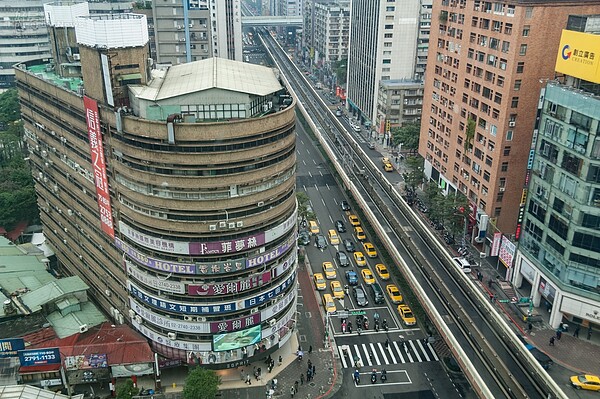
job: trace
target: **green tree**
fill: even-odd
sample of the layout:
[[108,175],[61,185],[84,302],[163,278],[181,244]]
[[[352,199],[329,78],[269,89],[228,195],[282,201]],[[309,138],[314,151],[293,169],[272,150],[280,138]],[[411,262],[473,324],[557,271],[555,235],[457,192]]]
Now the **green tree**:
[[421,156],[410,156],[406,158],[405,163],[407,170],[403,175],[405,182],[405,184],[413,190],[423,182],[424,178],[424,174],[423,170],[424,160]]
[[188,375],[185,381],[185,385],[183,391],[183,399],[214,399],[218,391],[219,384],[221,383],[220,377],[212,370],[205,369],[201,367],[195,367]]
[[139,389],[134,387],[132,379],[128,379],[123,382],[118,383],[116,387],[116,399],[130,399],[134,396],[137,396],[139,393]]
[[18,223],[22,221],[35,222],[39,219],[39,213],[36,200],[34,185],[29,166],[22,157],[16,157],[10,160],[5,160],[0,167],[0,225],[9,231]]
[[20,119],[20,107],[18,93],[16,89],[9,89],[0,95],[0,122],[6,125],[12,122],[16,121]]
[[347,59],[343,59],[333,63],[332,67],[335,72],[337,79],[337,83],[340,87],[341,86],[346,84],[347,74]]
[[296,192],[296,196],[298,204],[298,214],[300,219],[304,219],[308,220],[311,219],[315,219],[315,214],[310,205],[310,199],[308,195],[304,192]]
[[395,127],[391,129],[392,140],[392,144],[395,146],[402,144],[402,148],[415,152],[418,150],[420,133],[420,122],[413,122],[409,123],[405,123],[402,127]]
[[467,122],[466,131],[466,137],[464,143],[464,148],[466,152],[469,149],[472,144],[474,138],[476,127],[476,122],[472,118],[468,118]]

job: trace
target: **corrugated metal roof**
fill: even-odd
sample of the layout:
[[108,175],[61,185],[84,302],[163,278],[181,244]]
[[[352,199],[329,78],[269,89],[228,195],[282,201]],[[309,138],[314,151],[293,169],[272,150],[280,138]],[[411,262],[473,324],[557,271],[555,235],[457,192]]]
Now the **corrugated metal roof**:
[[155,101],[166,99],[200,91],[216,88],[261,96],[265,96],[281,89],[282,87],[273,69],[258,65],[230,60],[223,58],[213,57],[208,59],[172,66],[165,73],[156,72],[154,80],[147,86],[134,90],[140,98]]
[[72,276],[49,282],[37,289],[25,294],[21,298],[22,302],[33,312],[40,310],[42,305],[60,298],[72,293],[86,290],[89,288],[79,276]]
[[4,254],[0,253],[0,286],[8,292],[11,293],[21,289],[25,289],[34,290],[55,279],[52,275],[47,272],[45,266],[37,257],[25,255],[19,251],[19,255],[13,254]]
[[103,313],[95,307],[94,303],[88,302],[84,302],[80,304],[81,309],[78,311],[72,312],[64,316],[58,311],[54,312],[47,316],[47,320],[51,325],[59,338],[64,338],[79,332],[79,327],[82,325],[87,325],[90,327],[96,326],[107,321],[107,320]]
[[52,391],[34,387],[27,385],[9,385],[5,386],[0,386],[0,398],[5,399],[68,399],[69,396],[56,393]]

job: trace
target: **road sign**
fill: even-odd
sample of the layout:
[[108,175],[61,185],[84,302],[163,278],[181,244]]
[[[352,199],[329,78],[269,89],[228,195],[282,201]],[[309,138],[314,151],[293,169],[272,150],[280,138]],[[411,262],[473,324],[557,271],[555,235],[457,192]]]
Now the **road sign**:
[[501,299],[496,302],[503,303],[508,303],[511,301],[508,299]]
[[366,315],[366,311],[356,310],[352,310],[351,312],[350,310],[350,315],[354,316],[361,315]]

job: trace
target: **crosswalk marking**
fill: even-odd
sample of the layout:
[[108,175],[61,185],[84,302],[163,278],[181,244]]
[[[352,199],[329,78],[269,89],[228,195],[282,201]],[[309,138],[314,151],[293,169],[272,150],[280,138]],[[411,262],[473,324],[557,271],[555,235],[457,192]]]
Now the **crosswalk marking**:
[[[434,361],[439,361],[439,358],[430,343],[417,340],[409,340],[405,341],[398,341],[389,342],[387,350],[385,347],[385,342],[369,342],[346,345],[340,345],[338,349],[342,359],[343,368],[367,366],[371,367],[378,366],[384,366],[407,363],[414,363]],[[344,349],[348,354],[344,357]]]

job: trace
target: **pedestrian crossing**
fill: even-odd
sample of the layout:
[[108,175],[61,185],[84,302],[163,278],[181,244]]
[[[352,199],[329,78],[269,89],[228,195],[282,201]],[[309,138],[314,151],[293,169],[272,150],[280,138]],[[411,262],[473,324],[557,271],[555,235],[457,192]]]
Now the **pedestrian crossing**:
[[372,342],[356,344],[342,345],[338,346],[338,349],[342,363],[343,368],[354,368],[366,366],[379,366],[436,361],[440,360],[430,343],[422,340],[408,340],[406,341],[396,341],[388,342],[387,348],[385,342]]

